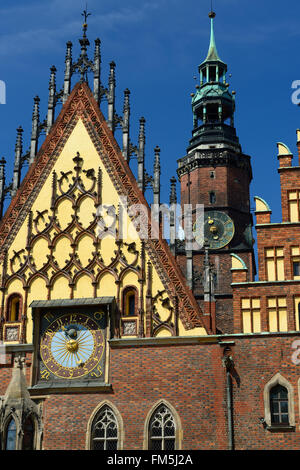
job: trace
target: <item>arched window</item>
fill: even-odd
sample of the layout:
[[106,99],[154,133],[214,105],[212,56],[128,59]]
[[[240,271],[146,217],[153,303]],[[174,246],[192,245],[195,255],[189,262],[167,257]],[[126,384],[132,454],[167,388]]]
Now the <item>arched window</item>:
[[288,398],[288,390],[283,386],[279,384],[273,387],[270,391],[270,402],[271,420],[271,424],[279,425],[283,424],[284,425],[289,425]]
[[32,417],[28,417],[25,422],[24,425],[24,432],[22,446],[22,450],[34,450],[34,439],[35,431],[34,424],[31,418]]
[[16,424],[14,419],[12,418],[11,418],[6,429],[5,444],[5,450],[16,450],[16,440],[17,436],[16,429]]
[[22,299],[21,295],[17,294],[13,294],[9,296],[7,303],[7,309],[6,320],[12,322],[16,322],[20,321],[21,317]]
[[117,420],[113,411],[109,406],[105,405],[104,407],[100,409],[93,421],[92,427],[91,446],[91,450],[118,450],[118,440],[119,436],[118,425]]
[[155,410],[150,420],[148,434],[149,432],[149,439],[148,446],[149,450],[175,450],[176,446],[176,430],[174,417],[170,411],[166,406],[162,404]]
[[137,292],[135,288],[133,287],[127,287],[123,292],[123,316],[136,316],[137,314]]

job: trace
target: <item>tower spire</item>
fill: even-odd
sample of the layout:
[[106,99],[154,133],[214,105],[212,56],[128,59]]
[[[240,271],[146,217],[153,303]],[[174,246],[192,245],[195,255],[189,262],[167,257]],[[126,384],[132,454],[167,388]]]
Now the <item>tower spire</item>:
[[210,22],[210,40],[209,47],[206,59],[200,64],[198,68],[200,76],[200,86],[196,85],[197,91],[191,94],[192,98],[193,120],[194,125],[193,134],[188,151],[198,148],[202,145],[213,144],[218,143],[224,145],[232,145],[240,151],[239,141],[234,126],[235,101],[232,94],[229,90],[229,86],[226,80],[227,65],[220,58],[217,50],[214,31],[214,19],[216,15],[212,9],[209,14]]
[[216,13],[214,11],[210,11],[209,16],[211,23],[210,41],[209,48],[207,56],[205,60],[205,62],[210,61],[218,61],[222,62],[218,54],[216,44],[214,30],[214,18],[216,17]]

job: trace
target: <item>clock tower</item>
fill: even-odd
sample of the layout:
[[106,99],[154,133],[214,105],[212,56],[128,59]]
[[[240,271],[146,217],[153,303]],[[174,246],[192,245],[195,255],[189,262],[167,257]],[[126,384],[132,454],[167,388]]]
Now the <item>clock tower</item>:
[[[249,188],[252,177],[250,157],[242,152],[234,124],[235,100],[235,92],[231,90],[226,78],[227,66],[218,56],[214,33],[215,12],[210,12],[211,32],[209,48],[206,60],[199,65],[200,82],[196,87],[196,92],[191,94],[192,98],[193,124],[192,136],[185,156],[178,161],[178,176],[180,181],[182,211],[187,203],[192,205],[194,234],[196,240],[202,239],[208,248],[209,260],[212,275],[213,297],[215,316],[216,332],[227,333],[233,331],[231,260],[232,254],[239,257],[247,270],[248,280],[252,280],[255,274],[255,264],[253,250],[252,225],[252,216],[250,212]],[[177,260],[186,276],[187,282],[204,311],[204,292],[205,278],[204,247],[191,251],[186,250],[180,242],[177,251]],[[204,204],[204,229],[196,217],[196,204]]]

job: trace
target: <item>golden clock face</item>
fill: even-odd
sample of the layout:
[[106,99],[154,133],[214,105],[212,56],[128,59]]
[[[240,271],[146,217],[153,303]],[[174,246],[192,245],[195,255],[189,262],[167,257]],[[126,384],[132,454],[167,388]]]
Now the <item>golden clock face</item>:
[[42,363],[41,378],[48,380],[51,374],[61,379],[79,379],[89,374],[92,377],[100,377],[103,373],[101,366],[101,360],[104,354],[105,340],[102,329],[100,328],[98,322],[104,314],[101,312],[94,312],[93,317],[80,313],[75,313],[58,316],[45,330],[41,338],[40,347],[40,354]]
[[234,224],[232,220],[226,213],[218,211],[209,211],[204,213],[204,226],[196,221],[193,228],[196,241],[203,246],[203,241],[205,244],[209,244],[210,249],[219,249],[229,244],[232,239],[234,235]]

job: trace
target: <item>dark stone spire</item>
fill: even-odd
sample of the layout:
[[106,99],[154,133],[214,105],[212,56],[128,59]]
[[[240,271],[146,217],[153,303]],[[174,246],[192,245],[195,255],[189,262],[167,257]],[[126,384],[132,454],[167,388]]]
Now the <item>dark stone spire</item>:
[[138,185],[142,192],[144,192],[144,182],[145,170],[144,166],[145,160],[145,122],[146,122],[144,117],[141,117],[140,120],[139,134],[138,155],[137,160],[138,158]]
[[204,297],[204,301],[209,302],[214,301],[214,287],[213,278],[212,267],[210,263],[209,254],[209,248],[207,245],[203,248],[205,249],[204,266],[203,281]]
[[11,196],[13,197],[16,193],[20,185],[21,169],[22,144],[22,136],[23,130],[21,126],[17,129],[17,136],[15,150],[15,157],[13,175],[12,187],[11,192]]
[[63,105],[67,100],[71,90],[71,86],[72,66],[72,42],[68,41],[66,45],[66,50],[65,67],[64,86],[63,97],[62,99]]
[[32,120],[32,125],[31,144],[29,162],[31,165],[35,158],[37,153],[38,143],[38,138],[39,116],[39,105],[40,99],[37,95],[34,99],[34,106]]
[[124,93],[123,118],[122,122],[123,140],[123,152],[124,159],[128,162],[129,162],[130,156],[130,146],[129,144],[130,140],[129,136],[130,126],[130,90],[125,88]]
[[115,109],[115,88],[116,84],[115,77],[115,69],[116,65],[114,61],[113,60],[110,64],[109,82],[108,101],[108,118],[107,123],[109,128],[114,132],[114,127],[115,127],[114,123]]
[[48,134],[54,122],[55,113],[56,85],[56,67],[53,65],[50,70],[49,94],[48,102],[48,106],[47,123],[46,134]]
[[169,202],[170,206],[170,248],[173,254],[175,254],[176,248],[176,222],[177,200],[176,185],[176,181],[177,181],[175,177],[170,178],[170,198]]
[[5,192],[5,169],[6,161],[3,157],[0,161],[0,217],[1,219],[3,215],[3,211]]
[[155,156],[154,163],[154,167],[153,190],[154,204],[160,205],[160,177],[161,173],[160,158],[160,149],[157,145],[154,150]]
[[100,104],[101,84],[100,80],[101,66],[101,55],[100,48],[101,42],[99,38],[98,37],[95,41],[94,61],[94,65],[93,69],[94,73],[94,97],[98,104]]
[[175,177],[173,176],[170,180],[170,205],[172,204],[176,204],[177,202],[176,184],[177,181]]

